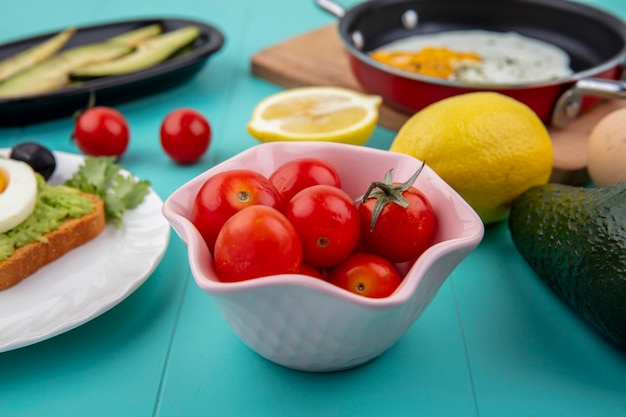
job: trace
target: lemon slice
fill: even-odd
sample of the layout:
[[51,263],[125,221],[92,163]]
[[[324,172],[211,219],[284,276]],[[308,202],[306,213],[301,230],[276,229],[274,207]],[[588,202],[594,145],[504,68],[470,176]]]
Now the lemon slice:
[[382,102],[381,96],[367,95],[352,90],[335,87],[300,87],[287,90],[271,95],[257,104],[247,125],[248,132],[261,142],[280,141],[328,141],[362,145],[368,140],[376,126],[378,119],[378,110]]

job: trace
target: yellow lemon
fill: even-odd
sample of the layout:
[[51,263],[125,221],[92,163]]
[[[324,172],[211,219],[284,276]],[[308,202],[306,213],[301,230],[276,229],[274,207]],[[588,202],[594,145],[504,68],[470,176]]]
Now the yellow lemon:
[[278,141],[328,141],[362,145],[368,140],[376,126],[378,119],[378,110],[382,101],[381,97],[362,94],[352,90],[335,87],[301,87],[287,90],[271,95],[257,104],[247,125],[248,132],[261,142]]
[[390,147],[391,151],[406,153],[424,161],[432,168],[468,202],[480,216],[485,224],[496,222],[507,218],[511,204],[520,194],[532,186],[547,183],[551,175],[553,163],[553,147],[548,131],[536,114],[525,104],[502,94],[490,92],[476,92],[451,97],[432,104],[415,114],[402,126]]

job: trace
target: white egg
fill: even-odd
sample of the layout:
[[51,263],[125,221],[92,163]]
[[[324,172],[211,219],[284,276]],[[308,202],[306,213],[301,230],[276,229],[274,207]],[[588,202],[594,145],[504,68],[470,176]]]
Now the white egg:
[[564,50],[555,45],[514,32],[497,32],[482,30],[457,30],[438,33],[412,36],[398,40],[383,46],[380,50],[389,51],[418,51],[426,47],[438,47],[460,52],[470,52],[478,54],[482,58],[482,62],[459,62],[456,69],[449,79],[468,83],[483,84],[512,84],[545,81],[567,76],[573,73],[570,67],[570,57]]
[[0,233],[4,233],[12,229],[21,223],[33,212],[37,199],[37,182],[34,172],[30,166],[23,162],[4,158],[0,158],[0,174],[6,182],[6,186],[0,194]]
[[626,182],[626,108],[613,111],[605,116],[595,125],[590,134],[588,139],[587,156],[587,166],[588,172],[592,180],[596,185],[601,186],[609,185],[621,182]]

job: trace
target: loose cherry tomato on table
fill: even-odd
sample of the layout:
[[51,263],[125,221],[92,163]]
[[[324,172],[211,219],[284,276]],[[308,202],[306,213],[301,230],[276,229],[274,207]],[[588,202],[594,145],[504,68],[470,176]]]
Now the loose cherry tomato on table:
[[214,258],[216,271],[220,280],[227,282],[241,281],[271,275],[293,273],[299,273],[301,269],[302,252],[298,235],[293,227],[281,212],[268,206],[257,205],[247,207],[235,214],[225,222],[217,237]]
[[383,183],[374,183],[362,198],[358,206],[358,210],[361,223],[361,241],[368,250],[383,257],[392,262],[403,262],[415,259],[420,255],[431,245],[437,222],[433,208],[427,197],[419,190],[412,185],[422,169],[421,167],[407,182],[401,184],[392,182],[391,171],[388,172]]
[[166,116],[161,124],[160,133],[161,144],[165,152],[176,162],[182,164],[190,164],[196,162],[202,157],[209,147],[211,138],[211,128],[205,117],[200,113],[192,109],[182,108],[173,111]]
[[97,106],[88,108],[84,111],[77,113],[75,120],[74,129],[72,136],[81,152],[87,155],[96,156],[113,156],[120,158],[127,149],[130,139],[129,126],[127,121],[121,113],[110,107]]
[[356,294],[372,298],[382,298],[391,295],[401,283],[402,279],[396,268],[392,263],[381,257],[374,254],[366,253],[355,253],[334,267],[330,272],[328,280],[331,283]]
[[290,200],[285,209],[285,215],[294,226],[301,239],[304,261],[312,266],[321,267],[326,267],[334,265],[351,254],[359,241],[360,224],[358,212],[349,195],[341,189],[327,185],[316,185],[304,189],[298,193]]
[[324,184],[341,188],[341,183],[339,175],[335,169],[330,163],[316,158],[308,157],[294,159],[279,166],[269,177],[270,180],[278,190],[286,204],[296,193],[310,186]]
[[272,207],[280,210],[282,206],[282,201],[278,192],[268,179],[259,173],[251,170],[238,169],[221,172],[207,179],[200,188],[194,200],[192,208],[191,220],[205,240],[209,248],[213,252],[214,245],[218,234],[223,224],[233,215],[244,208],[254,205],[263,205]]

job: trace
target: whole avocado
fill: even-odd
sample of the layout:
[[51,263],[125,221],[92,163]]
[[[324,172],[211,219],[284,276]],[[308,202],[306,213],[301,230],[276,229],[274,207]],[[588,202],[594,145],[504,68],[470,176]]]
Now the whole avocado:
[[603,187],[587,188],[555,184],[549,184],[533,187],[517,198],[512,207],[508,224],[514,244],[525,260],[542,280],[598,333],[621,347],[626,349],[626,182]]

